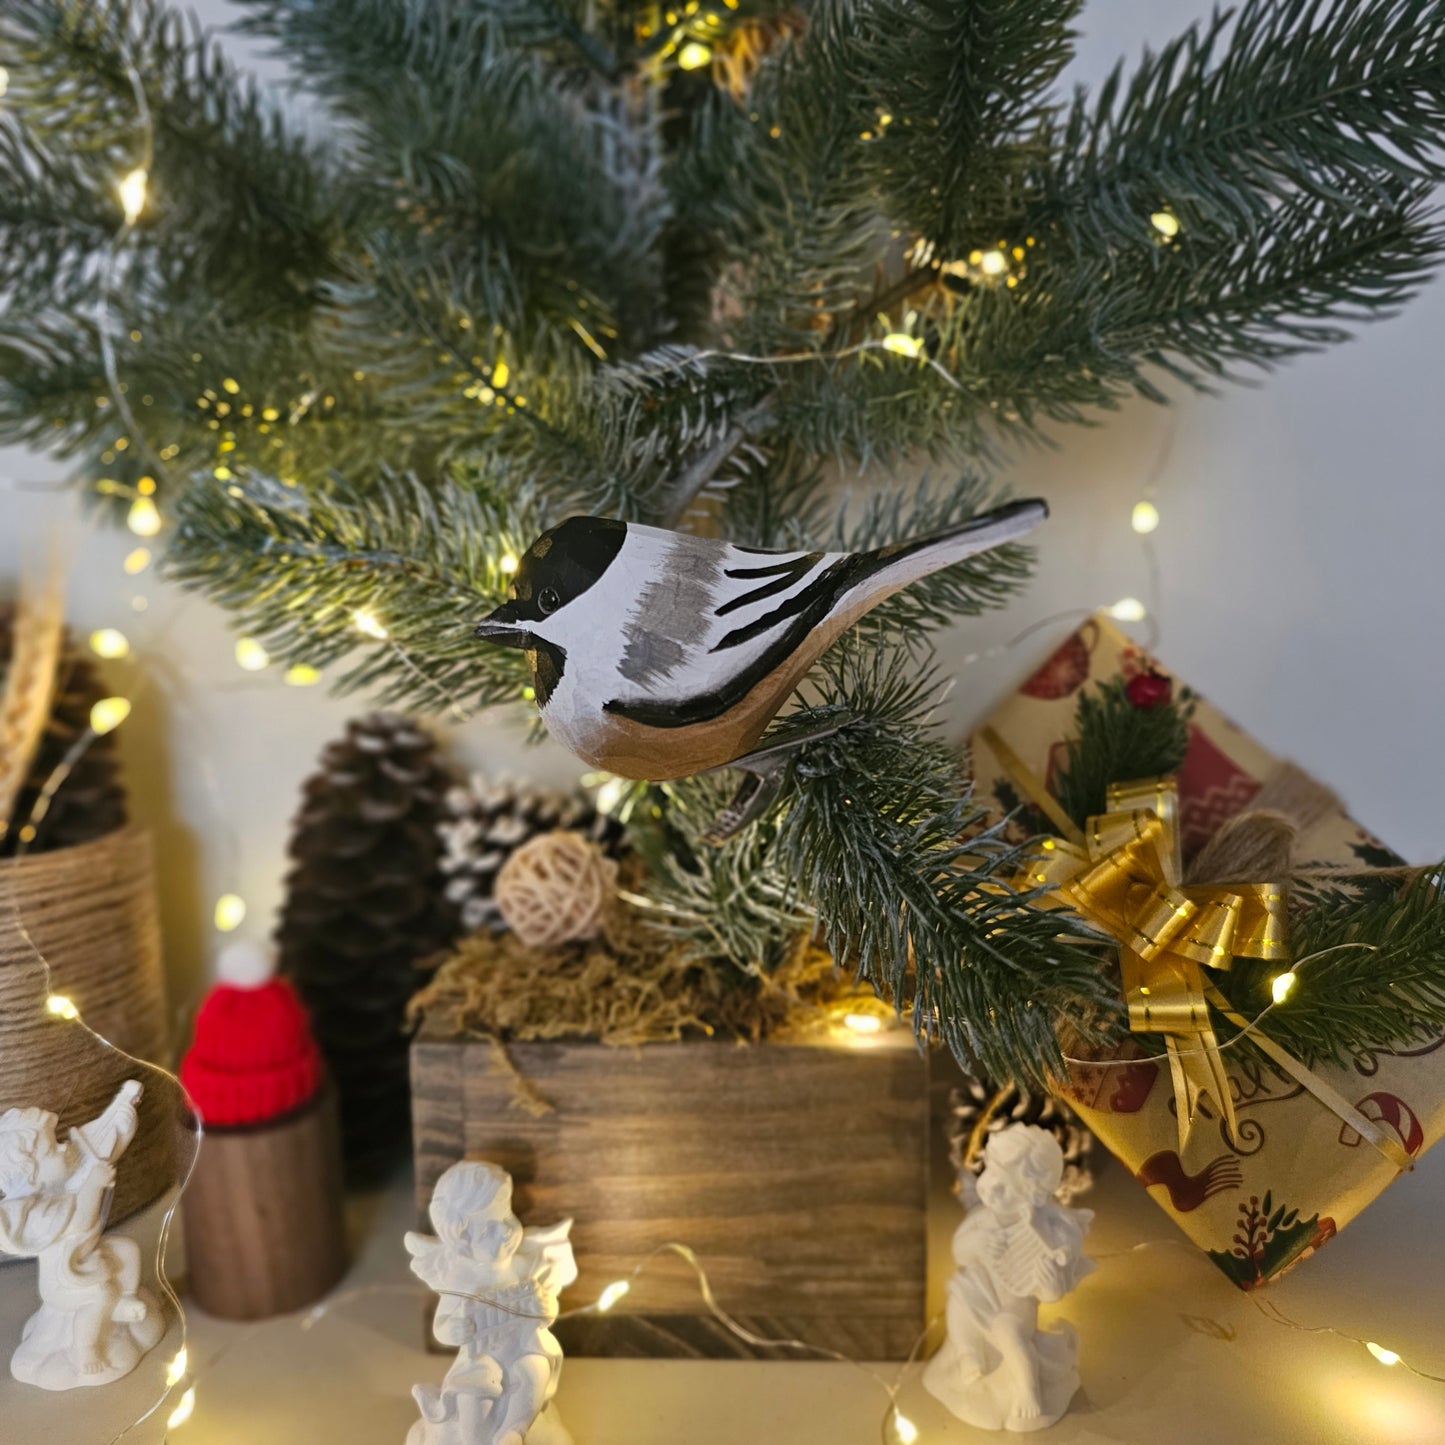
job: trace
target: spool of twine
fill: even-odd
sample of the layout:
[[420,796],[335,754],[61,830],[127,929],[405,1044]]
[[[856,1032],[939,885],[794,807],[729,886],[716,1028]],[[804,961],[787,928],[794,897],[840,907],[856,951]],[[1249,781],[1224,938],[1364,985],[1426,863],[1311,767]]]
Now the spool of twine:
[[616,893],[617,868],[594,843],[575,832],[556,830],[531,839],[508,858],[496,877],[494,896],[503,920],[524,943],[537,948],[551,948],[569,941],[591,939],[601,931],[608,908]]
[[[176,1182],[175,1121],[179,1099],[178,1089],[134,1061],[168,1062],[168,1045],[160,937],[150,838],[144,831],[129,826],[84,845],[0,861],[0,1113],[14,1107],[40,1107],[58,1115],[59,1134],[102,1113],[126,1078],[138,1078],[145,1086],[137,1135],[121,1158],[109,1219],[114,1224],[149,1203]],[[71,999],[80,1015],[70,1020],[46,1009],[50,993]]]
[[1187,881],[1194,884],[1269,881],[1287,882],[1293,871],[1295,840],[1330,813],[1344,811],[1338,797],[1293,764],[1285,763],[1267,780],[1247,810],[1224,822],[1199,852],[1187,872]]

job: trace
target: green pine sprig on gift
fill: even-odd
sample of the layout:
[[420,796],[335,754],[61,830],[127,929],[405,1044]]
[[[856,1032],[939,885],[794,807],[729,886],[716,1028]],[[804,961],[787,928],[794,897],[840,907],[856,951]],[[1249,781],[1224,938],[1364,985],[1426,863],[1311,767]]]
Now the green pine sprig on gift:
[[1053,790],[1061,807],[1080,829],[1089,817],[1106,811],[1106,791],[1111,784],[1173,773],[1182,765],[1188,745],[1188,721],[1193,709],[1192,697],[1186,693],[1141,706],[1130,698],[1128,679],[1111,678],[1080,694],[1072,729],[1055,776]]
[[1348,878],[1320,884],[1306,869],[1292,890],[1299,907],[1291,913],[1291,969],[1296,981],[1282,1001],[1274,1004],[1272,985],[1280,967],[1242,958],[1217,982],[1238,1013],[1251,1019],[1270,1009],[1262,1026],[1268,1036],[1308,1064],[1345,1064],[1353,1057],[1420,1045],[1445,1033],[1445,863],[1421,870],[1391,869],[1391,878],[1365,874],[1353,885]]
[[[1346,1062],[1353,1056],[1419,1044],[1445,1034],[1445,864],[1416,871],[1398,865],[1393,855],[1374,849],[1357,873],[1302,869],[1287,881],[1291,896],[1289,965],[1238,956],[1227,971],[1212,970],[1208,976],[1240,1018],[1261,1022],[1268,1036],[1309,1065]],[[1176,772],[1184,760],[1194,698],[1186,691],[1142,708],[1129,698],[1129,680],[1113,677],[1080,694],[1065,754],[1054,777],[1053,794],[1076,824],[1103,810],[1109,784]],[[1212,1009],[1220,1040],[1234,1039],[1239,1026]],[[1294,984],[1277,1000],[1274,982],[1288,967]],[[1251,1048],[1247,1034],[1230,1048]]]

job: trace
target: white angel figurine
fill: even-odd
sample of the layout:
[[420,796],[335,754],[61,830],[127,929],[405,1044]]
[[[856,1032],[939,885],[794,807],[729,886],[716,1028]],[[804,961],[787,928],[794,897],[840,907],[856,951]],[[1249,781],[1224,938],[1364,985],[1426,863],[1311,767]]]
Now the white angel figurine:
[[462,1161],[450,1167],[437,1183],[429,1210],[436,1237],[409,1232],[405,1240],[414,1273],[441,1296],[432,1325],[437,1341],[460,1348],[440,1387],[417,1385],[412,1391],[423,1416],[407,1435],[407,1445],[573,1445],[553,1406],[563,1357],[561,1346],[549,1330],[558,1313],[558,1293],[578,1277],[569,1237],[571,1219],[546,1228],[524,1228],[512,1211],[512,1180],[504,1170],[486,1162]]
[[992,1136],[977,1185],[977,1201],[955,1233],[951,1249],[958,1269],[947,1283],[947,1338],[923,1371],[924,1386],[961,1420],[980,1428],[1032,1431],[1052,1425],[1064,1414],[1079,1386],[1077,1333],[1067,1321],[1045,1330],[1037,1325],[1037,1303],[1062,1299],[1095,1264],[1083,1254],[1084,1236],[1093,1212],[1059,1204],[1053,1196],[1062,1179],[1063,1159],[1059,1144],[1042,1128],[1017,1124]]
[[10,1364],[16,1380],[51,1390],[106,1384],[129,1373],[162,1336],[165,1330],[155,1301],[140,1287],[141,1255],[136,1241],[120,1235],[103,1236],[119,1158],[136,1134],[142,1085],[134,1080],[123,1083],[115,1099],[97,1119],[71,1129],[64,1145],[57,1139],[57,1115],[37,1108],[11,1109],[0,1116],[0,1251],[37,1258],[40,1308],[27,1322]]

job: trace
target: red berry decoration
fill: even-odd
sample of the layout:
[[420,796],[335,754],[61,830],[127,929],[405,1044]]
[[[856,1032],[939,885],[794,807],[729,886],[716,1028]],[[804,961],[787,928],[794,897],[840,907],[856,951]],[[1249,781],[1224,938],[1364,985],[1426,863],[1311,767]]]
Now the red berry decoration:
[[1126,694],[1130,703],[1137,709],[1148,710],[1169,704],[1172,700],[1173,692],[1172,678],[1151,669],[1150,671],[1138,674],[1128,680],[1126,687]]

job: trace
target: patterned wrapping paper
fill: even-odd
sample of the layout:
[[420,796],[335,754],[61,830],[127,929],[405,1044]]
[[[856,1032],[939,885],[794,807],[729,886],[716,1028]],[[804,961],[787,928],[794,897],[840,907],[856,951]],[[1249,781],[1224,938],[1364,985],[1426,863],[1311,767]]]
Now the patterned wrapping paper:
[[[1399,1175],[1399,1167],[1296,1082],[1249,1052],[1225,1048],[1224,1057],[1240,1128],[1232,1141],[1207,1094],[1181,1157],[1169,1066],[1132,1040],[1114,1054],[1074,1067],[1065,1095],[1091,1128],[1190,1237],[1244,1290],[1261,1285],[1326,1242]],[[978,798],[1004,813],[1019,810],[1009,826],[1018,840],[1055,829],[1031,807],[986,739],[990,727],[1034,775],[1050,784],[1073,726],[1079,692],[1109,678],[1165,669],[1099,614],[1074,633],[991,716],[970,742]],[[1324,1065],[1314,1071],[1348,1102],[1396,1139],[1412,1160],[1445,1133],[1445,1042],[1444,1037],[1404,1050],[1369,1050],[1342,1068]],[[1187,860],[1226,821],[1247,808],[1284,764],[1195,694],[1186,759],[1178,773],[1184,853]],[[1398,858],[1336,808],[1306,825],[1297,840],[1295,859],[1305,866],[1366,867],[1399,863]]]

